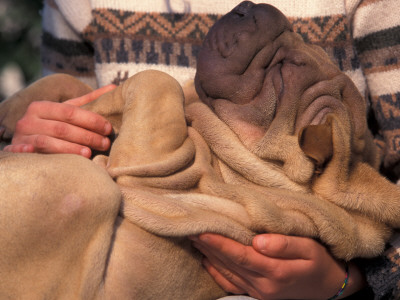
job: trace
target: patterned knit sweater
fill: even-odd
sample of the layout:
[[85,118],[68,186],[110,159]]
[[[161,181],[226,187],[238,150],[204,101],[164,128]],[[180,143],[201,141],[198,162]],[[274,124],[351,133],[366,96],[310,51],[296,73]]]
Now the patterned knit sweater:
[[[42,63],[44,75],[56,72],[69,73],[94,87],[112,83],[118,84],[133,74],[146,69],[157,69],[168,73],[182,83],[194,78],[197,56],[202,40],[214,22],[238,4],[241,0],[150,0],[46,0],[43,11]],[[382,154],[382,171],[393,180],[400,178],[400,7],[397,0],[263,0],[254,3],[269,3],[280,9],[292,22],[294,30],[303,36],[306,41],[323,47],[340,69],[350,76],[368,102],[370,125]],[[367,278],[376,295],[376,299],[400,299],[400,236],[395,236],[384,256],[367,263]]]

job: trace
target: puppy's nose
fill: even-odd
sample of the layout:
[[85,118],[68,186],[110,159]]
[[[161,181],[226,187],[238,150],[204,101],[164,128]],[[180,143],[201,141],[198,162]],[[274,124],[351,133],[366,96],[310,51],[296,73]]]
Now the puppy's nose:
[[242,17],[246,16],[251,9],[255,4],[253,2],[249,1],[243,1],[232,10],[232,12]]

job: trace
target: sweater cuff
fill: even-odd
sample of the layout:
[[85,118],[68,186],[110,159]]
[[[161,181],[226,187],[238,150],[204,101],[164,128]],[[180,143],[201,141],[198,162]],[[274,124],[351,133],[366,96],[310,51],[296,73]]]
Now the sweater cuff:
[[364,272],[368,284],[371,288],[375,296],[375,300],[382,299],[400,299],[400,232],[396,232],[388,244],[386,249],[382,256],[371,259],[360,259],[357,263]]

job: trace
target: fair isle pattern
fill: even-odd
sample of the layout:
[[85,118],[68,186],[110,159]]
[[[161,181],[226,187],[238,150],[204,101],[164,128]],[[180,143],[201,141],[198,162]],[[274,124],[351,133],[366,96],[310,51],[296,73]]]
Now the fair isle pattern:
[[371,34],[355,40],[355,46],[359,54],[365,73],[367,77],[375,73],[379,73],[391,71],[400,70],[400,26],[392,28]]
[[337,44],[341,44],[345,42],[350,42],[350,35],[348,23],[347,19],[345,15],[334,15],[330,16],[307,18],[288,18],[292,24],[294,31],[300,34],[306,42],[310,43],[317,44],[323,47],[329,45]]
[[295,32],[301,35],[305,42],[317,45],[323,48],[329,56],[337,65],[342,71],[349,71],[358,69],[360,64],[352,45],[351,35],[349,29],[348,21],[345,15],[335,15],[330,16],[307,18],[288,18],[292,24],[294,32]]
[[[145,13],[124,12],[113,10],[99,9],[93,12],[94,18],[92,22],[85,30],[84,36],[94,42],[96,53],[96,63],[109,63],[113,62],[122,63],[134,62],[139,63],[174,65],[194,68],[196,64],[196,59],[201,43],[209,29],[220,16],[215,15],[185,14]],[[359,65],[351,44],[351,39],[346,17],[342,15],[331,16],[310,18],[290,18],[295,32],[299,33],[307,42],[319,45],[325,49],[329,55],[343,71],[358,69]]]
[[211,14],[181,14],[177,13],[173,14],[161,13],[146,13],[123,11],[115,10],[100,9],[92,11],[93,19],[90,25],[86,28],[84,35],[87,39],[92,40],[101,33],[118,37],[135,37],[135,39],[161,39],[164,41],[190,42],[199,45],[207,33],[210,27],[214,24],[218,17]]
[[[384,142],[383,145],[380,143],[376,145],[380,146],[384,156],[384,167],[388,169],[392,166],[396,165],[400,160],[400,93],[390,94],[379,96],[372,96],[372,105],[375,116],[379,124],[379,128],[383,137]],[[395,179],[399,175],[395,173],[388,173],[387,175]]]
[[55,72],[62,73],[66,72],[74,76],[94,76],[95,72],[94,69],[93,56],[94,52],[92,47],[89,44],[75,41],[69,41],[62,39],[58,39],[54,37],[48,32],[44,31],[42,35],[42,46],[41,53],[43,66]]
[[[400,44],[396,45],[385,47],[378,49],[372,49],[360,54],[360,59],[363,60],[364,71],[366,75],[375,73],[386,72],[394,70],[400,70]],[[359,49],[362,45],[358,45]],[[363,43],[367,43],[364,40]],[[400,42],[400,36],[399,39]]]
[[374,131],[381,136],[383,143],[378,144],[382,146],[384,161],[384,165],[385,169],[394,170],[394,174],[390,174],[395,178],[400,176],[400,64],[400,7],[397,0],[363,0],[353,17],[353,32],[355,48],[359,56],[361,66],[365,75],[369,89],[371,105],[373,109],[376,127]]
[[[198,14],[188,13],[184,14],[178,13],[171,14],[163,13],[142,13],[103,9],[93,10],[93,20],[89,26],[85,29],[84,35],[88,40],[93,40],[94,36],[101,34],[111,34],[118,37],[127,37],[131,36],[139,39],[152,38],[200,44],[211,27],[221,16],[212,14]],[[289,18],[294,28],[294,31],[302,35],[306,42],[317,43],[321,45],[331,44],[350,40],[349,28],[347,24],[347,19],[345,15],[334,15],[330,16],[307,18]]]
[[[119,83],[127,76],[131,76],[140,70],[152,68],[167,72],[173,76],[182,84],[194,77],[197,56],[202,42],[210,27],[214,24],[218,17],[217,15],[199,14],[185,14],[149,13],[135,12],[107,9],[97,9],[93,11],[93,19],[82,35],[93,44],[96,68],[105,71],[106,77],[99,73],[97,77],[100,84],[104,84],[108,82]],[[120,65],[112,75],[112,70],[116,65]]]
[[177,43],[159,41],[128,39],[130,38],[105,38],[103,39],[97,39],[94,43],[96,51],[95,58],[96,63],[139,63],[154,64],[173,65],[196,68],[196,55],[200,49],[200,46],[187,43],[183,44]]
[[76,77],[88,84],[93,88],[97,87],[95,72],[95,66],[93,58],[94,51],[92,45],[84,41],[80,32],[73,29],[70,22],[68,22],[57,6],[57,0],[45,0],[42,14],[43,20],[42,24],[43,28],[41,50],[42,75],[48,75],[54,73],[67,73]]
[[[377,97],[373,97],[374,109],[376,109],[377,114],[383,114],[379,116],[382,121],[382,125],[381,129],[385,131],[396,130],[397,128],[396,124],[400,123],[400,93],[395,93],[397,94],[392,94],[384,95]],[[400,144],[395,147],[400,151]],[[392,143],[395,144],[395,142]]]

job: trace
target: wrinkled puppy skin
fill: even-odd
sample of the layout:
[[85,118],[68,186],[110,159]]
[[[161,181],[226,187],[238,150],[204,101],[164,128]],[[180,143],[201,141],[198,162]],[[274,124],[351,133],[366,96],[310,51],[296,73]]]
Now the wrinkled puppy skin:
[[[400,201],[400,188],[387,180],[376,171],[379,166],[379,157],[367,124],[366,115],[366,104],[353,82],[332,63],[326,53],[319,47],[305,43],[299,35],[293,32],[286,17],[274,7],[266,4],[255,4],[249,1],[244,1],[216,23],[207,36],[199,54],[195,86],[201,100],[211,108],[219,118],[235,132],[243,144],[255,154],[278,167],[293,181],[310,187],[313,195],[345,209],[357,219],[359,246],[364,251],[378,239],[382,242],[377,248],[382,248],[390,233],[389,228],[397,228],[400,224],[398,220]],[[362,225],[368,220],[376,220],[375,225]],[[346,249],[347,258],[352,256]]]
[[371,136],[367,128],[365,102],[350,79],[343,74],[330,60],[323,50],[316,46],[306,44],[299,35],[293,32],[287,19],[278,9],[266,4],[255,4],[249,1],[244,1],[215,24],[205,39],[202,50],[199,54],[195,83],[196,89],[202,101],[209,105],[222,120],[229,125],[247,147],[260,157],[282,164],[286,175],[296,182],[306,183],[314,173],[314,165],[299,148],[298,135],[305,126],[324,123],[328,114],[333,113],[351,129],[353,136],[353,154],[362,160],[366,160],[376,166],[378,160]]
[[[376,169],[378,160],[372,138],[366,123],[366,104],[353,83],[334,65],[320,48],[305,44],[298,34],[293,33],[286,17],[274,7],[266,4],[256,5],[246,0],[216,23],[207,36],[199,56],[195,85],[203,104],[190,91],[184,101],[181,88],[175,80],[164,74],[150,70],[137,74],[112,91],[83,107],[102,115],[109,120],[118,136],[109,157],[98,158],[97,162],[104,166],[120,185],[133,186],[145,185],[155,189],[201,191],[201,197],[193,197],[194,202],[208,209],[220,199],[229,199],[241,204],[233,207],[232,219],[243,221],[248,212],[249,220],[245,221],[244,235],[248,235],[248,227],[253,232],[273,232],[317,237],[332,246],[335,256],[348,259],[358,255],[369,256],[378,254],[383,247],[390,227],[399,227],[400,189],[380,176]],[[162,214],[163,226],[157,225],[166,236],[185,235],[187,227],[174,223],[176,209],[171,209],[173,215],[169,218]],[[206,213],[213,221],[203,223],[209,232],[212,224],[220,226],[214,231],[228,235],[239,232],[229,224],[227,232],[221,232],[221,211],[227,212],[232,201],[225,201],[224,209],[214,208],[219,214]],[[132,216],[133,221],[141,220],[140,226],[150,231],[157,204],[149,208],[147,198],[143,205],[152,218]],[[141,211],[136,208],[132,209],[124,201],[124,216]],[[183,219],[193,231],[192,216]],[[165,208],[165,198],[157,198],[152,201],[161,201],[160,207]],[[199,216],[198,210],[190,208],[194,216]],[[184,199],[187,203],[191,197],[185,193]],[[54,77],[46,77],[46,82],[51,83]]]

